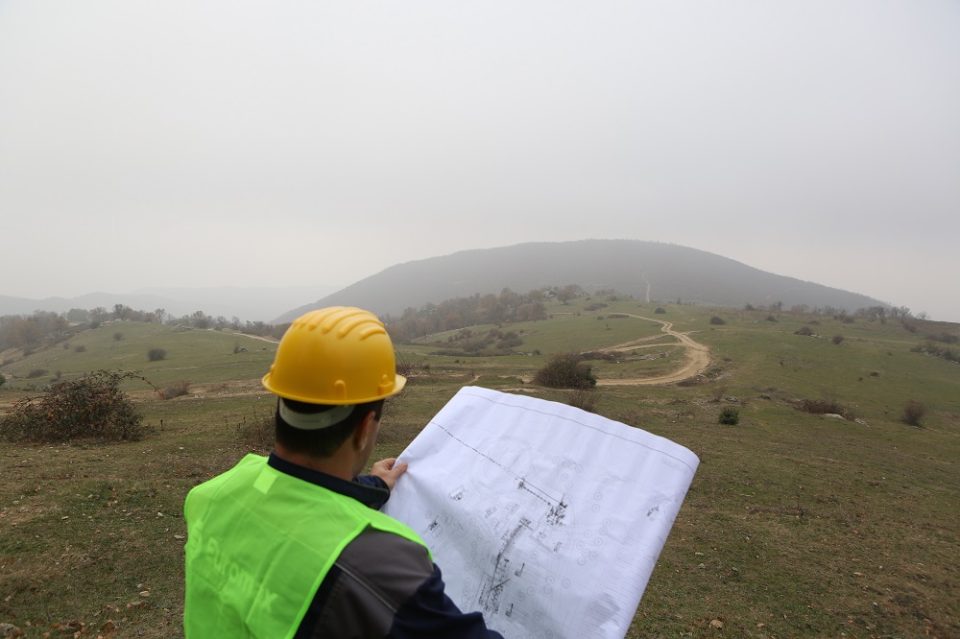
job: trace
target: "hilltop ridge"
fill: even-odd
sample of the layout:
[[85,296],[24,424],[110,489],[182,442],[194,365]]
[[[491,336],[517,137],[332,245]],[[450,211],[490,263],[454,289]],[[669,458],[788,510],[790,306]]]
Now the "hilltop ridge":
[[719,255],[683,246],[639,240],[583,240],[570,242],[537,242],[487,249],[469,250],[395,265],[314,302],[291,310],[275,319],[276,323],[286,322],[311,309],[332,305],[353,305],[368,308],[378,313],[396,315],[408,308],[474,294],[498,293],[505,287],[521,292],[549,286],[576,284],[589,291],[611,289],[645,300],[676,301],[718,306],[766,305],[781,302],[786,306],[832,307],[849,311],[871,306],[887,306],[882,302],[864,295],[763,271]]

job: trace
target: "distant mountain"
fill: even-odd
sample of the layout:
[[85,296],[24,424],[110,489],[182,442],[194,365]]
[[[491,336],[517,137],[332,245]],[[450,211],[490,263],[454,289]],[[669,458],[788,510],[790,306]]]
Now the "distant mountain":
[[787,307],[801,304],[850,310],[886,304],[863,295],[766,272],[709,252],[670,244],[631,240],[586,240],[560,243],[529,243],[491,249],[471,250],[396,265],[310,304],[292,310],[278,317],[275,322],[289,321],[309,310],[330,305],[356,305],[383,314],[397,315],[409,308],[475,294],[498,293],[505,287],[520,293],[547,286],[577,284],[589,291],[612,289],[646,300],[675,301],[721,306],[766,305],[780,301]]
[[326,295],[337,289],[331,286],[308,287],[218,287],[196,288],[146,288],[130,293],[109,293],[97,292],[71,298],[53,297],[42,299],[33,299],[5,296],[0,295],[0,316],[30,314],[37,310],[49,311],[61,313],[73,308],[89,309],[101,307],[111,310],[115,304],[122,304],[138,310],[150,311],[160,308],[175,316],[182,316],[200,310],[213,317],[222,316],[228,319],[237,317],[244,321],[267,321],[305,299]]

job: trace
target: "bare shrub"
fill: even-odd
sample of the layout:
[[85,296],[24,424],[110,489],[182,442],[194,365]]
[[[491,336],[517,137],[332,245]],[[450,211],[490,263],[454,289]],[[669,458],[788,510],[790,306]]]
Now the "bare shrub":
[[813,336],[814,334],[813,330],[808,326],[803,326],[793,333],[796,335],[805,336]]
[[148,351],[148,360],[152,362],[164,360],[166,358],[167,352],[164,348],[153,348]]
[[553,388],[591,388],[595,386],[597,381],[589,365],[582,363],[578,354],[566,353],[554,355],[549,362],[536,373],[533,381],[537,384]]
[[665,314],[666,312],[666,310],[662,307],[657,307],[654,312],[656,314]]
[[0,419],[0,438],[11,441],[56,442],[78,439],[121,440],[136,440],[143,437],[142,419],[127,396],[120,388],[122,380],[138,376],[131,373],[117,373],[101,370],[71,381],[56,383],[45,396],[24,398],[14,405],[12,412]]
[[571,406],[593,413],[597,413],[597,408],[599,401],[599,392],[594,389],[579,388],[572,391],[568,397],[566,403]]
[[926,413],[926,407],[921,403],[915,400],[910,400],[905,404],[901,418],[903,422],[909,425],[920,427],[922,419]]
[[712,325],[722,325],[727,324],[725,320],[718,316],[715,315],[710,318],[709,323]]
[[178,381],[171,385],[158,391],[159,398],[167,400],[177,397],[187,395],[189,391],[190,385],[190,381]]
[[841,343],[845,340],[844,336],[840,335],[834,335],[832,339],[832,343],[836,345],[842,344]]
[[835,414],[840,415],[847,419],[853,419],[856,417],[855,413],[835,400],[827,399],[820,399],[816,400],[804,399],[796,403],[796,409],[813,414]]
[[44,369],[38,369],[33,369],[25,376],[29,379],[35,379],[44,376],[48,374],[48,370]]

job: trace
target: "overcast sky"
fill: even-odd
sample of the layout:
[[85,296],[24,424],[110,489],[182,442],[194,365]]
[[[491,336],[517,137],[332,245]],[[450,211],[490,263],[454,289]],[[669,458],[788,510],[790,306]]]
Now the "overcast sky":
[[402,261],[521,242],[608,238],[659,240],[708,250],[766,270],[851,290],[960,322],[960,1],[703,1],[352,1],[0,0],[0,294],[37,298],[158,286],[253,286],[346,285]]

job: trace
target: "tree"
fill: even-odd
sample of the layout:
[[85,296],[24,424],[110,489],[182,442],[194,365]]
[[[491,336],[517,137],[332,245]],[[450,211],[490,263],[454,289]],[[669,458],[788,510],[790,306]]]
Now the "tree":
[[555,388],[572,388],[582,389],[596,387],[597,379],[592,373],[591,367],[581,361],[579,355],[573,353],[555,354],[544,367],[538,370],[534,378],[534,382],[540,385]]

